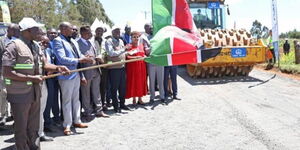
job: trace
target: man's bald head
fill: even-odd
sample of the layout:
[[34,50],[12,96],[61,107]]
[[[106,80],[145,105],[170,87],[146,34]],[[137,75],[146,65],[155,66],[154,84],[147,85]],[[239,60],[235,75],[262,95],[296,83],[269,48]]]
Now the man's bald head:
[[68,22],[62,22],[61,24],[60,22],[59,29],[61,30],[65,28],[70,27],[72,28],[72,24]]
[[10,25],[9,23],[8,29],[13,29],[20,30],[20,28],[18,24],[12,23]]
[[61,34],[67,37],[68,37],[72,36],[73,32],[73,27],[71,23],[67,22],[62,22],[59,26],[59,27]]
[[20,35],[20,28],[18,24],[15,24],[13,23],[9,25],[7,29],[7,37],[9,38],[14,37],[18,38]]

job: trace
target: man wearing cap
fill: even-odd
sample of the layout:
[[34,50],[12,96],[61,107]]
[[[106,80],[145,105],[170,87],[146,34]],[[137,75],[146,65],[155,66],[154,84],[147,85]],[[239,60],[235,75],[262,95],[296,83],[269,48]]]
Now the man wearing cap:
[[70,72],[65,66],[59,66],[48,64],[40,48],[35,40],[39,39],[42,31],[39,27],[44,25],[36,22],[31,18],[24,18],[20,21],[19,25],[21,29],[21,34],[20,39],[17,39],[8,44],[2,58],[2,66],[7,92],[7,99],[11,104],[12,111],[15,123],[14,126],[16,146],[18,150],[33,150],[40,149],[38,135],[40,115],[40,108],[41,88],[43,79],[41,76],[44,69],[49,71]]
[[[86,85],[86,81],[82,73],[75,72],[67,76],[58,76],[59,84],[61,88],[62,100],[62,107],[64,120],[63,124],[64,130],[64,135],[71,135],[72,133],[70,129],[72,125],[78,128],[87,128],[88,126],[82,123],[80,117],[81,108],[79,98],[80,81],[81,82]],[[72,37],[74,31],[72,25],[68,22],[63,22],[58,26],[61,32],[60,36],[54,39],[53,43],[54,47],[54,51],[56,58],[56,64],[67,66],[70,70],[74,70],[80,67],[80,63],[94,63],[94,60],[92,58],[83,56],[80,51],[78,44]]]
[[[9,25],[7,29],[7,35],[0,39],[0,66],[2,66],[2,57],[3,53],[5,50],[6,45],[11,42],[11,41],[16,39],[19,38],[20,30],[19,25],[17,24],[13,24],[13,23]],[[0,68],[0,126],[5,125],[7,116],[8,116],[8,104],[6,98],[6,90],[3,81],[2,71]]]
[[[121,112],[121,109],[127,110],[131,110],[125,105],[126,84],[125,69],[125,65],[123,64],[119,64],[121,65],[116,65],[108,67],[109,83],[110,81],[111,86],[110,90],[113,103],[114,111],[117,112]],[[126,49],[127,49],[131,48],[128,46],[124,46],[123,42],[120,38],[120,28],[115,26],[112,30],[112,37],[108,39],[105,43],[105,48],[108,55],[108,59],[107,57],[108,62],[116,62],[125,61]],[[120,102],[120,107],[119,105],[118,98]],[[119,95],[118,97],[117,93],[118,91]]]

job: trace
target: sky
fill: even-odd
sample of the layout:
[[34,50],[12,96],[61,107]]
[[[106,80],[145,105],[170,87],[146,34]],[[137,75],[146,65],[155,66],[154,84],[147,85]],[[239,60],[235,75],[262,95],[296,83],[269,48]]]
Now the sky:
[[[230,12],[230,16],[226,16],[226,28],[230,29],[234,27],[235,22],[237,28],[244,28],[248,30],[252,27],[253,20],[257,20],[270,29],[272,24],[271,19],[271,0],[225,0],[225,3],[229,5]],[[110,18],[115,24],[119,26],[123,26],[127,23],[132,25],[137,24],[135,28],[140,30],[143,22],[151,22],[151,0],[99,0],[103,5],[106,12]],[[300,30],[300,11],[299,13],[300,0],[277,0],[278,14],[279,33],[290,31],[294,29]],[[136,21],[140,19],[142,21]]]

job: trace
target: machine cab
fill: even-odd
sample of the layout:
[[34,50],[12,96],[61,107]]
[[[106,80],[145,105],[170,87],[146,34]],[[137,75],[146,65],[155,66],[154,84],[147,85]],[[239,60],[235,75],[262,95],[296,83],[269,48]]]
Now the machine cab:
[[191,13],[193,17],[193,19],[197,28],[203,29],[207,28],[212,29],[218,28],[220,29],[224,29],[225,27],[225,14],[226,10],[224,4],[224,0],[188,0],[189,5]]

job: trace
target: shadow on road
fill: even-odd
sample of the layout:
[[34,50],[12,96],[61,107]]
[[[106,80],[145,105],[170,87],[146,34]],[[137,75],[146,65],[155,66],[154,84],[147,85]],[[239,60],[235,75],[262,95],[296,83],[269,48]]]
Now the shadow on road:
[[252,88],[266,83],[275,78],[276,76],[276,74],[274,74],[270,79],[263,81],[262,82],[255,85],[250,86],[247,88]]
[[224,84],[232,82],[258,82],[258,84],[253,85],[248,87],[248,88],[252,88],[266,83],[275,78],[276,76],[276,74],[274,74],[271,78],[264,81],[250,76],[246,76],[228,77],[215,78],[199,79],[195,78],[197,79],[191,77],[187,74],[185,66],[180,66],[178,69],[178,75],[191,85],[193,86],[200,85],[211,85]]
[[2,150],[16,150],[15,145],[11,145],[11,146],[1,149]]
[[199,79],[190,77],[187,73],[184,66],[183,68],[182,66],[178,68],[178,75],[191,85],[193,86],[200,85],[209,85],[224,84],[232,82],[266,82],[259,79],[252,77],[248,76],[246,77],[242,76],[234,77],[227,77],[215,78]]
[[13,128],[13,126],[11,125],[4,125],[6,126],[1,126],[0,129],[0,136],[3,136],[10,135],[14,134],[12,130]]

